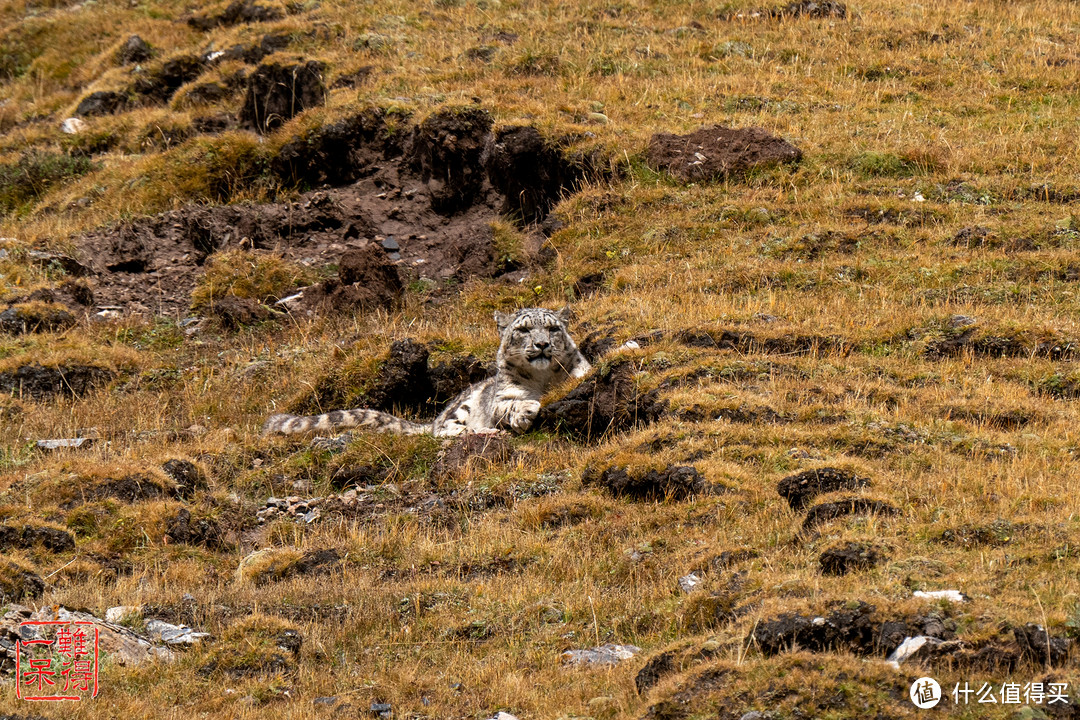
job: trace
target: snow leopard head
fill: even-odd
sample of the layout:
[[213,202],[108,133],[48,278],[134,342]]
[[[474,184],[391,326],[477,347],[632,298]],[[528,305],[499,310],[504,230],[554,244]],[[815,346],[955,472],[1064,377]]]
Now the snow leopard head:
[[564,308],[558,312],[542,308],[526,308],[509,315],[496,311],[495,318],[499,328],[501,342],[498,354],[498,363],[500,367],[512,368],[529,375],[562,370],[568,374],[577,363],[580,354],[567,329],[570,313],[569,308]]

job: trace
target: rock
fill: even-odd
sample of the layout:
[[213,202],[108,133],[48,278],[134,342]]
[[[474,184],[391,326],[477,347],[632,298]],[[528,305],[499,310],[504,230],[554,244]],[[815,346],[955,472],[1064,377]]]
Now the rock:
[[153,57],[153,52],[151,48],[142,38],[137,35],[132,35],[124,43],[117,55],[118,62],[123,65],[137,64],[145,62]]
[[200,644],[205,639],[210,637],[209,633],[196,631],[184,625],[174,625],[160,620],[152,619],[145,622],[147,632],[153,640],[163,643],[167,646],[176,647],[187,647]]
[[752,170],[788,163],[798,163],[802,157],[801,150],[760,128],[733,129],[721,126],[712,126],[684,136],[662,133],[653,135],[645,157],[652,167],[665,171],[685,182],[706,182],[742,175]]
[[131,100],[126,93],[115,91],[96,91],[85,97],[80,101],[74,112],[75,117],[82,117],[108,115],[127,110],[131,105]]
[[618,359],[601,368],[597,369],[580,384],[564,396],[542,408],[532,428],[559,430],[584,440],[597,440],[609,433],[621,432],[640,424],[650,424],[666,412],[666,403],[660,400],[658,390],[640,392],[635,382],[633,365],[629,360]]
[[63,439],[55,439],[39,440],[35,442],[38,449],[50,452],[53,451],[63,450],[86,449],[92,446],[95,442],[95,438],[67,438]]
[[685,593],[690,593],[699,588],[702,582],[701,578],[695,573],[691,573],[689,574],[678,578],[678,587]]
[[588,465],[583,472],[582,481],[583,485],[599,485],[605,488],[615,497],[626,497],[636,500],[680,500],[706,491],[706,484],[703,476],[693,466],[669,466],[660,471],[652,470],[632,474],[623,467],[614,466],[601,471]]
[[240,113],[240,121],[264,133],[273,130],[304,110],[322,105],[325,101],[326,89],[324,82],[325,64],[318,61],[307,61],[302,63],[286,65],[276,62],[262,63],[249,76],[247,93]]
[[519,720],[517,717],[509,713],[500,711],[487,720]]
[[561,654],[563,664],[570,666],[596,665],[603,666],[613,666],[640,653],[640,648],[630,645],[607,644],[596,648],[568,650]]
[[792,510],[799,510],[805,507],[815,496],[839,490],[856,490],[870,485],[869,478],[860,477],[849,471],[829,467],[804,471],[784,478],[778,483],[776,488],[779,495],[786,499]]
[[838,576],[845,575],[852,571],[867,570],[884,562],[885,558],[876,547],[863,543],[849,542],[828,549],[818,558],[822,574]]
[[312,700],[314,705],[331,706],[336,705],[338,701],[338,697],[334,696],[323,696],[321,697],[317,697]]
[[379,703],[373,702],[370,706],[370,710],[372,714],[384,720],[389,720],[393,716],[391,703]]
[[142,605],[124,605],[122,606],[115,606],[107,609],[105,615],[105,620],[109,622],[118,624],[129,618],[138,619],[142,618]]
[[39,575],[31,570],[12,560],[0,556],[0,605],[25,599],[32,600],[41,596],[45,588],[45,583]]
[[76,117],[66,118],[61,124],[60,127],[61,132],[71,135],[77,134],[87,129],[88,125],[82,120]]
[[116,378],[116,373],[107,368],[89,365],[59,365],[55,367],[47,367],[34,364],[21,366],[9,371],[0,372],[0,393],[29,397],[36,400],[44,400],[58,395],[79,397]]
[[171,651],[164,647],[155,646],[149,639],[136,633],[129,629],[106,620],[102,620],[88,613],[70,610],[61,606],[43,608],[32,615],[33,620],[77,622],[90,622],[97,628],[100,655],[110,657],[113,662],[125,666],[133,666],[154,659],[172,660],[173,656]]
[[967,597],[957,590],[942,590],[940,591],[914,591],[913,597],[924,599],[939,600],[943,599],[953,603],[962,603],[966,601]]
[[440,111],[430,116],[414,129],[406,158],[413,170],[419,173],[430,194],[432,210],[444,215],[452,215],[471,206],[482,187],[485,176],[481,159],[492,122],[490,115],[483,109],[469,109]]

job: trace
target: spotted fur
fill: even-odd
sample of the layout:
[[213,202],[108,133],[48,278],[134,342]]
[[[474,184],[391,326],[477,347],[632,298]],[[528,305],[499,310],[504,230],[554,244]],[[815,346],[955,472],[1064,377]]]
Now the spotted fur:
[[578,349],[568,332],[569,308],[556,312],[541,308],[527,308],[512,314],[494,313],[500,336],[495,375],[471,386],[460,394],[429,424],[413,423],[382,412],[366,409],[339,410],[315,416],[274,415],[265,422],[263,433],[293,434],[317,431],[327,432],[349,427],[362,427],[399,434],[430,433],[437,437],[453,437],[467,431],[477,433],[505,430],[522,432],[528,429],[540,410],[540,398],[554,385],[570,377],[579,378],[591,371],[590,364]]

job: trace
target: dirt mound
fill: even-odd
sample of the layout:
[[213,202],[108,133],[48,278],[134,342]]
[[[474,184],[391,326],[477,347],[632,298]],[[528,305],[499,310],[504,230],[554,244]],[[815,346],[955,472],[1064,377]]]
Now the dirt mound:
[[133,92],[140,96],[144,104],[162,104],[168,101],[181,86],[199,77],[206,68],[201,58],[193,55],[186,55],[169,59],[156,68],[149,70],[137,78],[132,86]]
[[537,129],[528,125],[500,129],[488,138],[483,155],[484,166],[492,185],[506,197],[501,212],[531,223],[544,219],[565,188],[570,187],[580,179],[581,171],[565,160],[557,149],[545,141]]
[[494,466],[508,463],[514,458],[515,452],[506,436],[500,435],[466,433],[456,439],[440,453],[432,469],[432,476],[438,478],[453,478],[464,474],[471,469],[489,470]]
[[76,317],[62,305],[47,303],[14,304],[0,313],[0,331],[12,334],[18,334],[42,332],[51,332],[64,329],[76,324]]
[[737,351],[745,353],[762,353],[790,355],[829,352],[837,352],[845,354],[852,350],[852,345],[839,336],[799,335],[785,335],[776,337],[760,336],[750,332],[724,329],[716,330],[693,330],[687,329],[676,334],[675,339],[681,343],[690,347],[695,347]]
[[[73,239],[80,257],[89,260],[95,297],[100,306],[120,307],[131,313],[182,316],[189,312],[191,291],[211,253],[234,249],[267,250],[313,268],[337,264],[345,252],[378,242],[397,266],[403,284],[424,281],[440,292],[471,278],[497,277],[530,262],[542,262],[542,251],[528,247],[510,263],[497,257],[492,226],[504,208],[538,220],[562,190],[588,166],[537,140],[540,134],[516,128],[491,136],[492,118],[480,108],[435,113],[410,131],[401,127],[406,117],[372,109],[307,133],[285,144],[270,162],[270,171],[287,186],[324,185],[344,186],[305,193],[297,201],[249,205],[191,206],[98,229]],[[352,310],[368,301],[359,289],[341,293],[335,285],[318,297],[335,296],[318,311],[324,312],[339,306]],[[269,116],[265,107],[252,116],[265,122]],[[543,170],[543,177],[529,179],[532,169]],[[514,163],[521,164],[514,180]]]
[[111,381],[116,377],[116,373],[106,368],[87,365],[65,365],[54,367],[47,367],[35,364],[22,366],[10,371],[0,372],[0,393],[19,396],[25,396],[37,400],[47,399],[58,395],[81,396],[94,389]]
[[180,543],[190,545],[201,545],[210,548],[222,548],[222,532],[217,522],[207,517],[198,517],[193,519],[190,511],[182,507],[168,522],[165,533],[165,538],[174,543]]
[[798,148],[760,128],[733,129],[721,126],[713,126],[682,136],[666,133],[658,133],[651,138],[646,155],[647,161],[653,168],[664,171],[685,182],[695,182],[719,180],[747,173],[752,170],[801,161],[802,153]]
[[130,65],[142,63],[150,60],[153,56],[153,50],[142,38],[137,35],[131,35],[117,53],[117,62],[122,65]]
[[784,478],[777,485],[776,489],[780,496],[786,499],[792,510],[801,510],[815,497],[822,494],[839,490],[856,490],[870,485],[869,478],[859,477],[849,471],[828,467],[804,471]]
[[997,520],[987,525],[967,525],[946,529],[939,536],[938,541],[946,544],[973,547],[981,546],[990,547],[998,547],[1009,544],[1019,537],[1023,537],[1030,534],[1035,529],[1023,523],[1014,523],[1004,520]]
[[692,495],[703,493],[707,490],[707,485],[703,476],[693,466],[669,466],[661,470],[651,470],[633,473],[622,467],[611,467],[601,471],[590,466],[583,471],[582,480],[583,485],[597,485],[603,487],[616,497],[625,497],[635,500],[681,500]]
[[41,546],[52,552],[64,552],[76,549],[73,536],[68,532],[55,528],[26,525],[19,527],[8,525],[0,525],[0,549],[6,552],[12,549],[28,549],[37,546]]
[[822,503],[811,508],[804,519],[802,526],[803,531],[810,531],[818,525],[838,518],[854,514],[895,516],[901,513],[897,508],[881,501],[860,497],[849,497],[834,502]]
[[34,572],[9,559],[0,557],[0,605],[25,599],[35,599],[43,595],[45,584],[41,577]]
[[354,182],[377,171],[380,164],[403,155],[408,134],[399,127],[388,123],[387,113],[380,109],[368,109],[358,114],[314,130],[286,143],[271,163],[271,170],[286,183],[297,186],[305,184],[312,186],[325,184],[340,186]]
[[175,459],[166,461],[162,466],[162,471],[176,483],[175,495],[179,498],[186,500],[192,499],[197,491],[204,490],[209,486],[206,477],[199,467],[190,461]]
[[337,373],[332,372],[318,380],[312,393],[299,398],[289,406],[288,412],[298,414],[322,412],[321,408],[363,407],[390,412],[410,411],[425,416],[434,416],[439,409],[470,385],[494,374],[495,368],[470,355],[454,357],[430,367],[428,347],[410,338],[392,342],[388,354],[380,363],[375,375],[362,383],[365,389],[360,394],[350,394]]
[[390,308],[397,304],[405,290],[396,265],[389,260],[382,246],[374,243],[369,243],[361,248],[348,250],[340,257],[338,277],[302,290],[302,297],[285,305],[292,311],[313,314],[328,311],[370,310],[376,308]]
[[455,112],[441,112],[430,116],[414,129],[408,152],[409,166],[418,174],[430,197],[431,207],[440,214],[452,215],[472,206],[484,186],[485,178],[481,158],[493,121],[487,112],[475,107]]
[[240,114],[241,122],[262,132],[269,132],[304,110],[322,105],[325,101],[326,87],[323,77],[326,71],[326,65],[318,61],[307,61],[296,64],[284,64],[273,62],[261,64],[252,72],[248,80],[248,88]]
[[838,576],[845,575],[853,571],[868,570],[885,561],[886,557],[877,547],[863,543],[849,542],[825,550],[819,558],[819,562],[822,574]]
[[628,360],[615,361],[605,369],[597,371],[566,395],[542,408],[532,427],[559,430],[586,441],[598,439],[609,432],[620,432],[639,424],[649,424],[666,412],[666,403],[660,400],[657,390],[640,392],[635,382],[633,366]]
[[260,3],[256,0],[235,0],[219,13],[209,13],[190,17],[187,21],[190,26],[198,30],[207,31],[217,27],[256,22],[268,22],[281,19],[284,15],[280,9],[274,6]]
[[126,110],[131,104],[131,99],[127,93],[116,91],[96,91],[81,99],[74,112],[75,117],[89,117],[113,114]]

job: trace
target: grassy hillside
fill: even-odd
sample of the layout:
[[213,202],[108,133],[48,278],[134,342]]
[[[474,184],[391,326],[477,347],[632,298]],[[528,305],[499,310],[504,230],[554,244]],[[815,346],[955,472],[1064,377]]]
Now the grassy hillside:
[[[755,709],[775,718],[900,718],[920,715],[906,695],[913,679],[931,674],[950,692],[956,683],[1071,682],[1076,705],[1029,704],[1052,718],[1080,717],[1080,500],[1078,496],[1080,203],[1080,6],[1073,2],[815,3],[481,0],[250,2],[8,0],[0,9],[0,476],[0,602],[88,609],[143,605],[135,630],[154,617],[212,633],[170,663],[103,664],[99,698],[65,706],[17,701],[9,668],[0,677],[0,711],[52,717],[377,717],[372,704],[390,703],[394,718],[489,718],[501,709],[522,718],[738,718]],[[415,398],[396,394],[394,342],[424,344],[433,378],[463,383],[496,356],[495,310],[572,306],[574,336],[591,350],[637,338],[643,347],[598,359],[600,384],[616,377],[660,408],[588,437],[550,422],[469,461],[437,439],[354,433],[339,444],[258,436],[267,415],[381,403],[413,418],[430,417],[445,398],[430,387]],[[446,188],[423,179],[431,157],[410,150],[419,138],[463,151],[465,135],[436,131],[448,127],[535,128],[566,176],[551,214],[479,183],[458,209],[431,210]],[[650,137],[713,125],[763,128],[802,150],[802,161],[696,184],[679,181],[646,161]],[[274,303],[301,285],[347,283],[346,240],[400,241],[401,291],[395,301],[288,315]],[[323,101],[269,128],[245,120],[246,95],[260,66],[318,62]],[[642,649],[613,667],[568,667],[561,653],[611,643]],[[884,659],[904,636],[935,633],[946,645],[895,670]],[[310,522],[264,511],[269,497],[333,497]],[[800,472],[842,480],[790,503],[777,484]],[[938,715],[1011,718],[1022,705],[956,706],[948,697]],[[75,549],[11,540],[29,526],[70,533]],[[94,435],[90,447],[46,452],[36,440]],[[702,478],[685,486],[657,480],[669,467],[693,466]],[[965,603],[914,597],[914,591],[961,590]],[[640,480],[641,493],[619,493],[615,467]],[[298,651],[278,647],[286,629],[303,638]],[[177,476],[175,459],[198,471],[190,486]],[[45,587],[20,598],[28,572]],[[677,581],[694,571],[702,582],[689,593]],[[71,116],[85,124],[77,134],[60,131]],[[472,238],[489,254],[472,264]],[[132,34],[149,46],[131,56]]]

